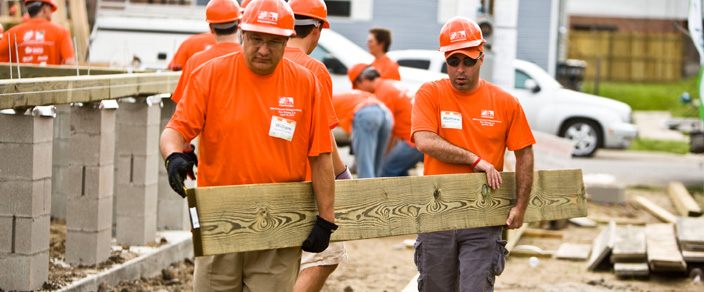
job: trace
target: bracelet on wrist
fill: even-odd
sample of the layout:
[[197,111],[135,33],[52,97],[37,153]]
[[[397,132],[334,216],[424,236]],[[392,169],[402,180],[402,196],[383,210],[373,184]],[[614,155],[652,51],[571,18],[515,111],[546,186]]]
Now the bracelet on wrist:
[[477,160],[469,167],[473,169],[482,159],[479,157],[477,157]]

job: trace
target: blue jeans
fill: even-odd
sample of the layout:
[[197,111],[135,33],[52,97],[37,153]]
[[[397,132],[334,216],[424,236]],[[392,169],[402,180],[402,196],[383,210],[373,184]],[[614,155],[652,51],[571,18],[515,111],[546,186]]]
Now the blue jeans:
[[424,159],[424,154],[419,151],[414,147],[410,146],[405,140],[401,140],[395,144],[384,160],[381,175],[383,177],[409,176],[408,170],[416,166],[416,164]]
[[390,137],[393,124],[392,116],[387,108],[376,105],[368,105],[359,110],[354,116],[352,128],[352,146],[354,150],[357,161],[357,178],[372,178],[380,176],[383,157]]

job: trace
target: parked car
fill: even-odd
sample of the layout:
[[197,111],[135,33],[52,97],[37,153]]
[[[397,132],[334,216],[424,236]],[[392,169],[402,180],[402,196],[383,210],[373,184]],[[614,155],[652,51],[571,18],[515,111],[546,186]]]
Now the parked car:
[[[540,67],[532,63],[521,60],[515,60],[515,88],[505,89],[518,98],[525,112],[531,129],[557,135],[574,141],[574,156],[592,156],[598,148],[626,148],[630,146],[630,140],[636,137],[638,132],[636,126],[632,124],[631,107],[624,103],[610,99],[565,89],[559,83]],[[396,61],[402,66],[410,66],[440,73],[447,73],[443,52],[428,50],[403,50],[389,52],[388,56]]]

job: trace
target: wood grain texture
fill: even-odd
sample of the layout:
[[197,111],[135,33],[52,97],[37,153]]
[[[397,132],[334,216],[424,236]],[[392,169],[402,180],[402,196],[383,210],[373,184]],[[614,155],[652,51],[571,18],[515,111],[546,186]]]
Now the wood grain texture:
[[616,229],[614,233],[613,246],[611,257],[611,262],[615,263],[624,262],[645,262],[646,258],[646,246],[645,227],[641,226],[626,225],[624,226],[616,226]]
[[175,88],[181,72],[167,72],[165,73],[147,73],[87,76],[46,77],[42,78],[28,78],[8,80],[0,80],[0,109],[6,109],[72,103],[87,102],[126,97],[150,95],[172,92]]
[[668,188],[668,193],[672,200],[673,204],[681,216],[697,217],[702,215],[702,209],[698,204],[692,197],[685,187],[681,182],[673,182],[675,181],[669,183]]
[[665,223],[658,224],[647,224],[645,228],[647,243],[647,257],[650,268],[653,271],[686,271],[686,264],[678,247],[673,224]]
[[[19,66],[22,79],[29,78],[54,77],[69,76],[76,76],[76,66],[64,65],[57,65],[53,66],[49,65],[45,66],[27,64],[23,64]],[[116,69],[97,67],[79,66],[79,76],[88,76],[89,70],[91,76],[97,75],[118,74],[126,74],[128,71],[121,69]],[[0,79],[10,79],[10,63],[2,63],[0,66]],[[14,63],[12,66],[13,81],[17,79],[17,67]]]
[[[414,177],[403,177],[336,181],[335,216],[339,228],[332,236],[332,241],[343,241],[487,226],[504,225],[510,209],[515,203],[515,173],[502,173],[503,185],[497,190],[491,190],[487,187],[485,174],[460,174]],[[195,255],[209,255],[243,251],[300,246],[312,228],[317,212],[310,182],[230,186],[189,189],[189,207],[197,207],[201,231],[194,233],[194,245],[199,246],[195,251]],[[525,216],[525,222],[562,219],[586,216],[585,194],[581,169],[535,172],[533,188]]]
[[649,200],[641,196],[637,196],[633,199],[647,211],[659,219],[666,223],[674,223],[676,220],[676,216]]
[[683,250],[696,251],[700,251],[704,252],[704,217],[690,218],[692,217],[678,217],[676,225],[677,234],[680,245]]

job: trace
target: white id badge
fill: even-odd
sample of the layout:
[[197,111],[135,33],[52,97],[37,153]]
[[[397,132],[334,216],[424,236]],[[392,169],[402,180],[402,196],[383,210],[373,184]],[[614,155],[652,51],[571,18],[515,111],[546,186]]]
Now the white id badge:
[[445,111],[441,111],[441,128],[462,129],[462,116],[461,114],[457,112]]
[[283,139],[289,141],[291,141],[293,137],[295,131],[296,123],[295,121],[276,116],[272,116],[272,118],[269,133],[270,136]]

